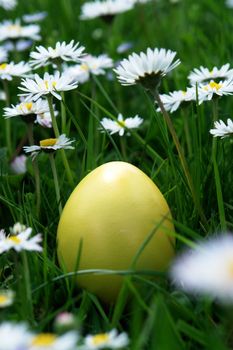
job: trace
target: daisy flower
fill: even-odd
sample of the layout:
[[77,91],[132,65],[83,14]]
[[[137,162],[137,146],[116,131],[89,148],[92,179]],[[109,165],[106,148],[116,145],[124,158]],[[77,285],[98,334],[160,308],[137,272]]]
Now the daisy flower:
[[176,285],[186,291],[196,294],[206,294],[225,302],[233,302],[233,238],[232,234],[223,234],[220,236],[212,238],[207,241],[199,243],[196,247],[196,249],[188,250],[175,260],[171,268],[171,277]]
[[160,49],[155,48],[155,49],[148,48],[145,54],[143,51],[139,54],[134,53],[127,58],[129,59],[123,59],[120,63],[118,67],[114,70],[120,83],[123,85],[134,85],[138,83],[142,84],[146,89],[155,89],[159,85],[161,78],[181,63],[179,59],[173,62],[176,53],[170,50]]
[[27,14],[23,15],[23,18],[22,16],[24,22],[26,23],[30,23],[42,21],[47,16],[47,12],[43,11],[45,12],[38,12],[31,14]]
[[[185,91],[182,91],[182,90],[170,92],[169,94],[161,94],[160,97],[161,101],[163,102],[164,108],[168,111],[172,113],[176,111],[179,107],[179,106],[185,102],[190,102],[191,100],[195,100],[195,94],[196,96],[195,89],[196,88],[189,88]],[[160,111],[160,108],[158,108],[157,111]]]
[[6,10],[11,10],[15,8],[17,4],[17,1],[15,0],[0,0],[0,7],[4,8]]
[[31,71],[31,67],[26,63],[22,62],[16,63],[12,62],[8,63],[1,63],[0,66],[0,79],[5,80],[12,80],[13,77],[24,77],[26,74],[27,73]]
[[[11,105],[11,107],[5,107],[3,116],[6,118],[9,118],[19,116],[23,117],[32,116],[34,116],[35,119],[37,114],[41,114],[47,112],[49,112],[49,106],[47,101],[46,100],[38,99],[37,101],[33,102],[22,102],[16,105]],[[25,121],[28,118],[24,118]]]
[[75,332],[68,332],[63,335],[59,336],[58,336],[52,333],[43,333],[36,335],[32,338],[31,344],[28,350],[73,350],[77,348],[76,345],[79,338],[78,334]]
[[4,308],[12,305],[14,301],[15,293],[11,290],[0,290],[0,308]]
[[231,64],[227,63],[220,68],[214,67],[210,71],[209,69],[202,66],[199,67],[199,69],[195,68],[189,75],[188,78],[191,84],[201,83],[204,82],[212,80],[221,79],[228,79],[232,77],[233,73],[233,69],[229,69],[230,65]]
[[24,151],[27,153],[32,153],[32,156],[35,157],[38,153],[42,151],[47,152],[52,152],[61,149],[74,149],[74,147],[70,145],[75,141],[70,139],[65,136],[67,135],[62,134],[57,138],[45,139],[40,141],[40,145],[26,146],[23,147]]
[[223,138],[231,136],[233,136],[233,122],[232,120],[228,118],[227,120],[227,124],[226,124],[221,120],[214,122],[214,126],[215,128],[210,130],[210,133],[215,137],[219,137]]
[[27,157],[25,155],[22,155],[15,157],[11,163],[10,162],[10,167],[11,171],[15,174],[22,174],[26,173],[27,169],[26,167],[26,163]]
[[74,328],[77,324],[77,320],[73,313],[67,312],[62,312],[58,314],[55,320],[55,326],[57,329],[61,329]]
[[209,84],[204,84],[200,83],[198,90],[198,96],[199,104],[203,102],[204,101],[210,100],[215,97],[217,96],[232,95],[233,93],[233,80],[229,80],[221,81],[218,83],[212,80]]
[[20,39],[25,38],[33,40],[40,40],[40,34],[39,36],[40,28],[38,25],[30,25],[22,26],[19,19],[16,19],[15,22],[11,21],[5,21],[1,23],[0,24],[0,41],[6,40],[9,39]]
[[10,227],[10,233],[13,235],[17,235],[26,230],[27,228],[27,227],[19,222],[18,222],[16,223],[15,223],[13,227]]
[[30,47],[32,46],[33,42],[32,40],[20,39],[16,41],[14,41],[8,40],[4,42],[3,46],[7,52],[14,51],[20,52],[26,50]]
[[0,100],[1,100],[5,101],[6,99],[6,95],[4,91],[0,90]]
[[5,48],[0,46],[0,63],[5,62],[6,62],[8,57],[8,53]]
[[74,79],[81,83],[83,83],[89,80],[91,74],[96,75],[104,75],[105,73],[105,69],[111,68],[113,66],[113,62],[112,59],[105,54],[101,54],[103,55],[95,56],[89,55],[85,56],[82,60],[82,64],[79,64],[74,66],[68,67],[65,71],[65,73]]
[[74,61],[76,62],[80,60],[80,58],[83,54],[83,52],[85,48],[83,46],[79,46],[79,43],[74,44],[74,40],[73,40],[68,44],[65,43],[67,42],[57,42],[55,46],[55,48],[50,47],[49,46],[47,50],[45,47],[41,46],[36,47],[36,51],[31,52],[30,57],[33,59],[28,63],[30,63],[32,67],[37,68],[48,65],[50,63],[55,62],[70,61]]
[[124,12],[129,10],[133,8],[134,4],[129,1],[121,0],[97,0],[90,2],[86,2],[86,3],[82,5],[80,19],[84,20],[91,19],[98,17],[106,18],[107,19],[111,20],[116,14]]
[[0,254],[1,254],[10,250],[13,249],[18,252],[23,251],[21,250],[34,251],[42,252],[42,247],[38,244],[42,241],[41,234],[36,235],[31,238],[29,238],[31,234],[32,230],[30,227],[28,228],[16,235],[9,235],[7,236],[3,229],[0,232]]
[[19,95],[26,97],[25,101],[31,100],[35,101],[42,96],[47,95],[52,95],[56,98],[60,100],[62,99],[58,92],[64,91],[68,91],[74,89],[78,86],[76,82],[72,82],[72,78],[66,74],[61,74],[57,71],[54,75],[50,75],[47,71],[42,79],[38,74],[34,74],[34,79],[23,79],[21,83],[22,86],[18,87],[25,93]]
[[28,349],[28,347],[30,343],[32,338],[32,334],[29,332],[28,327],[24,324],[20,324],[8,322],[4,322],[0,324],[0,340],[1,338],[0,346],[0,350],[9,350],[24,349]]
[[226,2],[225,3],[228,8],[233,8],[233,0],[226,0]]
[[[42,112],[44,113],[40,113],[36,115],[36,118],[35,123],[37,123],[43,127],[48,128],[52,128],[52,120],[50,112]],[[55,118],[58,114],[58,112],[56,111],[54,111]]]
[[144,120],[137,115],[136,116],[132,118],[132,117],[124,119],[123,118],[122,114],[119,114],[117,120],[115,121],[107,118],[103,118],[100,122],[102,131],[108,131],[111,133],[109,134],[119,133],[120,136],[124,136],[125,130],[138,128],[142,123],[143,121]]
[[118,46],[116,50],[118,54],[119,53],[120,54],[125,52],[129,50],[133,47],[133,43],[131,42],[124,42]]
[[128,345],[129,341],[128,337],[126,333],[117,334],[117,332],[114,328],[113,330],[107,333],[103,333],[94,335],[87,335],[84,341],[84,345],[85,345],[87,350],[92,349],[101,349],[108,348],[117,349],[125,347]]

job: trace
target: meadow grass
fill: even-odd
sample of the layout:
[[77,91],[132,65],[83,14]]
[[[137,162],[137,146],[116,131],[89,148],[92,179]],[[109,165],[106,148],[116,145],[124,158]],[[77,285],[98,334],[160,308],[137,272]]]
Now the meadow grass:
[[[54,318],[62,311],[69,311],[77,316],[83,333],[100,333],[114,328],[129,333],[130,349],[186,350],[197,349],[225,350],[232,349],[232,307],[221,307],[210,298],[194,298],[174,288],[165,273],[154,273],[156,278],[149,279],[136,271],[86,271],[93,274],[120,274],[124,276],[124,286],[116,302],[110,306],[105,304],[90,292],[76,288],[73,274],[67,273],[58,265],[56,251],[56,235],[59,218],[59,208],[56,198],[52,173],[47,155],[42,153],[38,158],[41,184],[40,188],[41,202],[39,217],[37,211],[34,172],[31,160],[27,161],[27,172],[23,175],[13,175],[9,170],[9,159],[6,145],[5,124],[3,116],[0,120],[0,216],[1,228],[6,230],[16,222],[24,223],[43,235],[43,252],[23,254],[2,254],[0,258],[1,286],[13,289],[16,293],[15,303],[11,307],[0,312],[0,320],[27,320],[34,329],[42,331],[52,330]],[[58,110],[62,109],[68,119],[64,126],[58,118],[59,126],[75,139],[75,149],[66,153],[74,182],[72,188],[64,170],[61,154],[57,154],[55,159],[60,187],[61,202],[63,207],[74,187],[92,170],[108,161],[123,160],[138,166],[154,181],[166,198],[172,213],[176,230],[176,251],[180,250],[198,240],[226,230],[231,231],[233,226],[232,139],[214,140],[209,131],[213,126],[213,120],[232,118],[232,96],[226,96],[219,99],[217,104],[211,101],[198,105],[194,102],[172,114],[171,118],[187,162],[196,198],[195,202],[173,140],[161,113],[156,112],[154,101],[140,86],[124,87],[113,76],[111,81],[104,76],[93,76],[90,81],[65,94],[65,102],[60,105],[59,101],[55,101]],[[187,76],[192,69],[201,65],[210,68],[232,62],[233,32],[232,10],[226,8],[223,1],[205,0],[201,1],[183,0],[174,5],[167,0],[154,1],[117,16],[111,26],[100,19],[85,21],[79,20],[80,8],[84,1],[72,0],[36,0],[30,1],[20,0],[16,9],[9,12],[1,10],[0,15],[1,20],[19,17],[29,12],[47,11],[48,15],[41,24],[41,44],[46,47],[59,41],[75,39],[85,46],[86,52],[97,55],[105,52],[116,61],[124,58],[128,53],[118,54],[115,49],[123,42],[132,42],[134,53],[149,47],[162,47],[176,51],[181,64],[162,80],[159,92],[164,93],[185,88],[188,84]],[[104,117],[116,118],[119,112],[126,116],[140,115],[144,120],[143,125],[128,137],[121,137],[100,132],[100,120]],[[19,118],[12,118],[11,123],[12,128],[11,143],[14,151],[26,133],[25,125]],[[10,103],[18,103],[17,93],[20,80],[15,79],[9,86]],[[36,140],[49,137],[52,131],[38,126],[34,130]],[[15,61],[28,60],[28,51],[11,53]],[[97,38],[92,34],[99,28],[101,36]],[[1,109],[6,105],[1,100]]]

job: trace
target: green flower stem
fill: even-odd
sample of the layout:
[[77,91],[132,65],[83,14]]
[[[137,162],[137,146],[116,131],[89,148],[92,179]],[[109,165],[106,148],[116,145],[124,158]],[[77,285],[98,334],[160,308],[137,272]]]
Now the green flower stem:
[[[36,195],[36,210],[37,216],[39,219],[40,214],[41,200],[40,181],[40,175],[39,171],[38,162],[36,158],[35,157],[32,161],[32,163],[34,174],[35,181]],[[28,130],[28,137],[30,146],[34,145],[33,129],[34,125],[31,121],[30,123],[27,124]]]
[[165,109],[163,103],[160,98],[158,90],[156,90],[154,96],[163,115],[167,125],[172,137],[177,150],[180,161],[191,193],[192,195],[193,201],[199,214],[203,224],[207,227],[208,225],[207,220],[204,214],[199,200],[196,194],[194,186],[190,172],[181,146],[176,132],[172,122],[168,113]]
[[[60,152],[62,156],[62,160],[65,168],[66,173],[69,183],[72,188],[74,187],[74,182],[72,174],[70,168],[69,163],[66,156],[64,149],[60,149],[62,150]],[[54,112],[52,100],[52,96],[47,96],[48,104],[49,104],[49,108],[52,120],[52,123],[54,131],[56,138],[59,138],[60,135]]]
[[192,153],[192,149],[191,142],[190,133],[187,117],[187,116],[183,111],[182,116],[184,123],[184,130],[186,141],[188,154],[191,155]]
[[61,98],[62,96],[61,105],[61,121],[62,133],[66,134],[67,131],[66,126],[66,115],[65,100],[65,96],[64,92],[61,92]]
[[[6,120],[5,118],[5,126],[6,144],[8,152],[8,153],[11,157],[13,151],[11,139],[11,118],[7,118]],[[9,107],[10,105],[10,100],[9,89],[7,81],[3,79],[2,82],[3,82],[3,86],[6,97],[6,107]]]
[[124,134],[123,136],[120,136],[120,142],[121,150],[123,158],[126,162],[127,158],[126,149],[126,142]]
[[[217,161],[217,140],[214,136],[213,138],[212,147],[212,159],[214,171],[214,176],[216,189],[218,208],[221,228],[224,232],[226,229],[226,222],[224,206],[222,190],[221,184],[219,171]],[[213,122],[217,121],[218,117],[218,98],[214,98],[216,99],[213,99]]]
[[23,270],[24,279],[26,292],[26,298],[27,316],[31,322],[34,320],[33,307],[32,298],[31,283],[30,278],[30,274],[28,262],[27,253],[24,251],[22,251],[21,256],[22,256]]
[[53,153],[49,153],[49,157],[52,171],[53,175],[55,189],[57,202],[58,204],[59,212],[60,216],[62,212],[62,206],[61,202],[60,189],[58,179],[56,168],[54,157]]

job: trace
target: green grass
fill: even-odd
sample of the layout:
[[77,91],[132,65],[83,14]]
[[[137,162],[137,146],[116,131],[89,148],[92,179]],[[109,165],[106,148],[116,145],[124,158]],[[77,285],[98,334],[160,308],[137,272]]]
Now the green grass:
[[[39,218],[36,209],[36,198],[32,162],[28,159],[28,172],[24,175],[14,175],[9,172],[9,160],[6,148],[4,118],[0,118],[0,216],[1,228],[7,229],[18,221],[32,227],[35,232],[42,232],[44,249],[42,254],[28,253],[28,272],[25,268],[25,255],[5,254],[0,256],[1,286],[12,288],[16,293],[16,303],[0,313],[0,320],[28,320],[35,330],[52,330],[54,317],[62,311],[70,311],[79,318],[83,334],[107,331],[115,327],[120,331],[126,331],[131,339],[129,349],[188,350],[199,349],[224,350],[232,348],[232,308],[223,308],[206,298],[193,298],[174,288],[165,273],[149,280],[142,274],[131,271],[88,271],[93,274],[124,274],[125,285],[115,305],[106,305],[90,292],[75,288],[73,274],[68,274],[58,265],[56,253],[56,234],[59,217],[52,174],[47,155],[42,153],[38,158],[41,181],[41,205]],[[210,100],[197,107],[195,103],[172,114],[171,118],[183,150],[189,169],[196,197],[206,219],[202,221],[194,201],[174,143],[162,115],[155,111],[154,103],[139,86],[123,87],[115,79],[111,81],[104,76],[97,76],[74,91],[66,93],[64,107],[67,118],[66,129],[75,140],[75,150],[66,152],[76,186],[90,171],[103,163],[114,160],[123,160],[138,166],[156,183],[165,197],[171,210],[176,230],[176,247],[178,251],[198,240],[210,236],[219,231],[233,229],[232,140],[227,139],[214,141],[208,130],[213,127],[214,113],[218,113],[220,119],[232,118],[232,96],[220,98],[216,110]],[[56,0],[56,7],[53,0],[39,0],[29,1],[21,0],[16,10],[8,13],[1,10],[0,19],[19,17],[26,13],[45,10],[49,15],[41,24],[42,46],[52,45],[58,41],[74,39],[86,47],[86,51],[93,54],[107,53],[115,60],[119,60],[128,54],[116,54],[116,47],[123,42],[132,40],[135,53],[149,47],[162,47],[175,50],[182,63],[161,82],[160,93],[185,88],[188,83],[187,76],[191,69],[202,65],[210,68],[232,62],[233,32],[232,11],[224,7],[224,1],[205,0],[201,1],[183,0],[173,5],[167,0],[153,1],[117,17],[111,28],[99,19],[88,21],[79,21],[81,2],[76,0]],[[118,111],[125,116],[139,115],[145,119],[142,128],[121,140],[119,136],[100,133],[99,122],[104,117],[116,118]],[[68,182],[64,169],[61,154],[55,157],[61,191],[61,200],[63,207],[73,189]],[[11,141],[14,150],[26,133],[25,124],[19,119],[13,117]],[[10,84],[10,103],[17,103],[19,79]],[[51,137],[51,130],[35,126],[35,140]],[[18,61],[28,59],[28,52],[12,53],[11,58]],[[102,29],[102,38],[94,39],[92,33],[97,28]],[[61,130],[61,120],[59,116],[58,121]],[[58,110],[59,102],[54,101]],[[5,104],[1,100],[1,110]]]

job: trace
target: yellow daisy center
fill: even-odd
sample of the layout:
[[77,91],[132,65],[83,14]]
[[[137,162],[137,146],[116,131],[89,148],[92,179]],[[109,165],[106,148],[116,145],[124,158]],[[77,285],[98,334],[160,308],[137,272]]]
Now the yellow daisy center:
[[[48,81],[49,80],[46,80],[44,81],[46,89],[48,89],[49,88]],[[57,82],[55,81],[52,82],[52,87],[56,87]]]
[[21,243],[21,239],[19,237],[15,236],[11,236],[7,238],[9,240],[16,244],[20,244]]
[[45,346],[49,346],[53,344],[54,344],[55,340],[56,340],[56,336],[54,334],[50,333],[42,333],[34,337],[33,342],[32,340],[32,345],[35,346],[39,346],[43,347]]
[[6,28],[11,31],[16,31],[20,32],[22,28],[20,27],[22,26],[16,25],[10,25]]
[[186,91],[182,91],[183,96],[184,96],[188,93]]
[[7,63],[4,63],[0,64],[0,70],[4,70],[7,66]]
[[29,112],[32,108],[33,104],[32,102],[27,102],[29,103],[21,103],[20,108],[22,110],[24,106]]
[[227,269],[228,269],[229,276],[232,280],[233,278],[233,260],[232,259],[228,261]]
[[121,120],[123,121],[117,121],[117,124],[122,127],[124,128],[126,126],[125,121]]
[[0,293],[0,303],[1,305],[6,303],[7,301],[8,303],[9,297],[5,296],[7,295],[2,294],[2,296]]
[[214,82],[213,80],[212,82],[211,82],[206,86],[204,88],[207,92],[209,88],[209,87],[213,89],[216,88],[214,89],[219,90],[222,86],[222,84]]
[[92,343],[95,345],[99,345],[104,343],[108,341],[109,339],[109,335],[105,333],[101,333],[103,334],[98,334],[92,337]]
[[56,138],[51,138],[49,139],[45,139],[40,141],[40,146],[43,147],[54,146],[56,144],[57,140]]
[[89,69],[88,65],[84,63],[85,64],[81,64],[80,69],[84,71],[88,71]]

